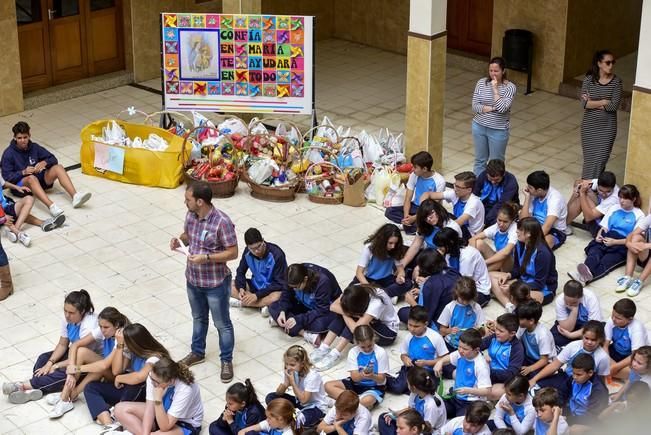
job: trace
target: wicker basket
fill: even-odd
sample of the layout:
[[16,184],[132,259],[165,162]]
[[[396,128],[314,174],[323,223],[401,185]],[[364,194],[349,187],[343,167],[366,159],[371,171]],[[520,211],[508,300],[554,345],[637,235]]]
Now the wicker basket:
[[[321,174],[315,174],[314,172],[317,167],[323,168],[324,167],[331,169],[343,176],[342,170],[334,164],[327,162],[322,162],[320,163],[315,163],[309,167],[305,174],[305,180],[306,188],[311,183],[322,182],[326,181],[331,182],[335,182],[334,177],[331,173],[327,175]],[[330,204],[334,205],[343,203],[343,189],[341,192],[331,195],[333,196],[319,195],[308,192],[308,199],[312,202],[322,204]]]
[[[213,197],[218,198],[225,198],[233,196],[238,185],[240,172],[239,169],[235,171],[236,177],[231,180],[215,181],[203,180],[199,180],[190,175],[187,171],[190,167],[189,163],[186,159],[185,147],[189,140],[194,140],[198,131],[206,129],[219,133],[216,128],[207,126],[202,126],[200,127],[195,127],[186,134],[184,140],[182,150],[184,173],[184,180],[189,185],[201,181],[208,183],[213,193]],[[222,151],[227,144],[230,144],[233,150],[233,164],[237,167],[239,164],[235,157],[235,145],[230,142],[221,146]],[[211,168],[214,167],[212,156],[215,149],[213,146],[208,158],[208,162]]]
[[[266,146],[271,149],[271,156],[261,157],[273,159],[277,164],[289,167],[292,161],[296,156],[302,144],[302,138],[300,135],[300,130],[294,125],[285,121],[273,119],[266,119],[263,121],[279,121],[278,126],[282,123],[289,125],[288,131],[295,129],[298,133],[300,139],[297,146],[291,145],[286,137],[284,143],[270,141],[273,136],[279,137],[271,134],[253,133],[253,130],[256,125],[262,123],[262,120],[254,119],[249,125],[249,134],[247,138],[246,151],[249,155],[247,162],[255,161],[258,157],[252,155],[253,142],[258,138],[262,138],[267,142]],[[296,187],[299,181],[282,186],[267,186],[256,183],[248,176],[247,170],[249,165],[244,165],[242,172],[242,178],[249,186],[251,190],[251,194],[254,198],[274,202],[289,202],[295,200]]]

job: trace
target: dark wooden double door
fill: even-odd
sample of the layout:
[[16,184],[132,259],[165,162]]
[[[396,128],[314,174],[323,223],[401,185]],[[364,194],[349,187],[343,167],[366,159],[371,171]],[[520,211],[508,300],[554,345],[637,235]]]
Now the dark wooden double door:
[[29,91],[97,75],[124,69],[124,54],[121,0],[15,0],[17,18],[23,89]]
[[485,57],[489,57],[491,53],[491,46],[493,19],[493,0],[448,0],[447,5],[447,35],[448,47],[459,50],[476,54]]

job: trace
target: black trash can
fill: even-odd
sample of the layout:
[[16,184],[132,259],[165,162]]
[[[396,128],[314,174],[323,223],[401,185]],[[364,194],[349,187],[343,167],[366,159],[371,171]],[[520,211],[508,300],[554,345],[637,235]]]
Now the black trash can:
[[531,31],[520,29],[511,29],[506,31],[503,38],[502,57],[505,59],[507,68],[514,70],[525,72],[528,74],[527,81],[527,90],[526,94],[531,93],[532,60],[533,58],[533,35]]

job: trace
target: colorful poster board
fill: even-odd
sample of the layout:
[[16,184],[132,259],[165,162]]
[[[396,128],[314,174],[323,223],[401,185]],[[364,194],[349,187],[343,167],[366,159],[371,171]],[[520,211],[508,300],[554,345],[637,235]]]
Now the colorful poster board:
[[166,110],[195,110],[254,113],[311,114],[313,107],[313,17],[305,16],[199,14],[162,13],[163,80],[164,104]]

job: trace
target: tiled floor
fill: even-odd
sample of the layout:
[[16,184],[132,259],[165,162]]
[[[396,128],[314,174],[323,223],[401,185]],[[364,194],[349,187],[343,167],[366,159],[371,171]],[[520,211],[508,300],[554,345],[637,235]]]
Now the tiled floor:
[[[27,248],[2,240],[10,258],[16,293],[0,305],[0,381],[27,378],[38,353],[52,349],[57,340],[64,292],[81,288],[89,290],[98,309],[113,304],[135,321],[143,322],[180,359],[188,350],[192,326],[184,286],[184,258],[168,250],[169,239],[181,232],[185,211],[182,186],[171,191],[116,183],[83,175],[76,169],[70,173],[77,186],[93,192],[93,199],[82,209],[73,210],[60,188],[53,194],[69,216],[64,228],[46,234],[32,227],[33,247]],[[240,184],[235,197],[215,202],[233,218],[240,236],[248,227],[258,226],[265,238],[283,247],[289,262],[309,261],[330,268],[343,286],[352,278],[363,239],[385,221],[381,211],[371,205],[364,208],[316,205],[301,195],[291,204],[273,204],[252,199],[245,184]],[[341,41],[325,41],[318,46],[319,115],[329,115],[335,122],[373,131],[385,126],[398,131],[404,126],[405,57]],[[582,113],[575,101],[538,91],[529,96],[518,95],[513,111],[513,128],[508,150],[509,166],[521,179],[531,170],[542,168],[550,172],[554,185],[567,194],[571,180],[578,174],[581,159],[578,130]],[[79,162],[79,130],[88,122],[109,117],[132,105],[147,112],[159,109],[160,96],[130,87],[123,87],[0,118],[0,130],[10,139],[10,127],[18,120],[27,120],[33,127],[34,139],[51,148],[65,165]],[[294,342],[250,309],[232,309],[236,337],[235,366],[237,379],[251,378],[261,395],[274,389],[278,382],[284,348]],[[456,171],[471,168],[472,154],[469,101],[477,75],[448,66],[443,173],[449,181]],[[47,419],[48,407],[43,401],[15,406],[0,397],[0,433],[96,434],[99,428],[92,423],[83,400],[58,422]],[[208,362],[194,368],[204,398],[206,425],[223,411],[225,386],[218,379],[217,334],[211,329],[208,344]],[[587,234],[579,231],[556,253],[560,279],[583,257],[582,250],[589,240]],[[620,112],[620,130],[611,165],[621,178],[623,170],[628,115]],[[617,298],[612,289],[615,272],[592,287],[599,295],[605,316]],[[649,325],[651,309],[650,292],[643,292],[637,299],[639,317]],[[406,398],[388,397],[383,407],[397,408]],[[390,347],[392,369],[399,368],[397,345]],[[487,307],[488,317],[494,318],[501,312],[496,302]],[[326,374],[326,380],[343,376],[341,365]],[[548,324],[554,319],[550,306],[543,317]],[[45,208],[37,205],[35,213],[45,217]]]

